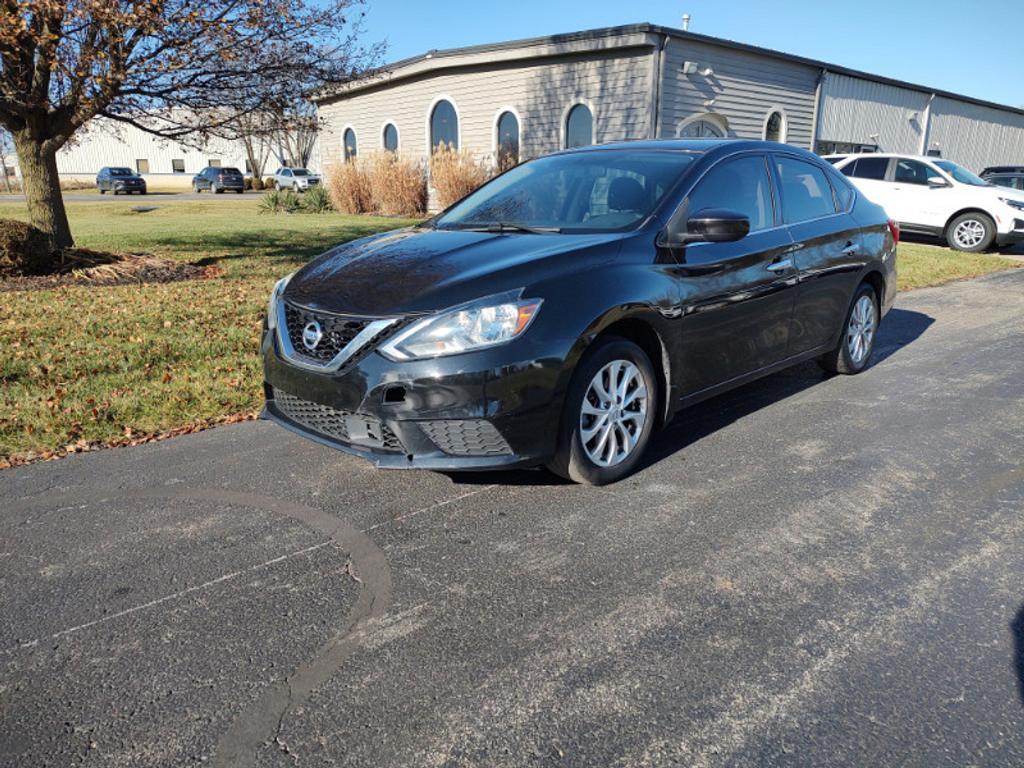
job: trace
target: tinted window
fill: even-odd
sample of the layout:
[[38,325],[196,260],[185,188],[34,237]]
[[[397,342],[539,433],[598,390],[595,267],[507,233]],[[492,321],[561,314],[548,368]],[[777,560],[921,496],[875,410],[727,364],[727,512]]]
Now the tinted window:
[[291,170],[287,169],[283,169],[281,172],[282,177],[283,176],[288,177],[292,176],[292,174]]
[[920,162],[906,159],[897,159],[894,177],[894,182],[906,184],[927,185],[929,178],[941,178],[941,176],[933,169]]
[[130,176],[134,175],[132,170],[128,168],[119,167],[117,168],[109,168],[109,175],[123,177]]
[[172,172],[177,173],[185,173],[185,165],[183,159],[172,159]]
[[357,144],[355,131],[348,127],[344,132],[343,138],[344,160],[348,161],[354,159],[357,155]]
[[566,148],[587,146],[593,144],[593,119],[590,109],[582,104],[576,104],[570,111],[567,117],[566,128]]
[[876,158],[868,158],[862,157],[842,169],[843,173],[848,176],[859,178],[877,180],[884,180],[890,159],[884,157]]
[[687,209],[687,217],[706,209],[727,209],[743,214],[750,220],[751,231],[763,230],[774,225],[770,182],[763,156],[750,156],[725,161],[715,166],[699,183],[690,195]]
[[222,173],[226,175],[242,175],[240,169],[233,167],[228,167],[223,169],[222,168]]
[[839,173],[834,168],[828,168],[828,174],[829,180],[832,184],[833,190],[835,194],[837,212],[844,212],[850,209],[855,193],[855,191],[851,184]]
[[786,223],[796,223],[835,214],[835,205],[830,187],[823,170],[807,162],[787,157],[776,157],[776,167],[779,175],[782,200],[783,218]]
[[459,149],[458,136],[458,119],[454,106],[446,100],[441,100],[435,105],[431,114],[431,150],[435,150],[444,143],[454,149]]
[[498,164],[500,169],[507,169],[519,162],[519,122],[514,113],[507,111],[500,115],[497,124],[497,138]]
[[634,227],[654,211],[695,158],[694,154],[665,151],[602,151],[598,150],[546,157],[519,165],[484,185],[433,223],[440,228],[484,228],[498,224],[553,228],[566,232],[597,232],[624,231]]
[[394,124],[389,123],[384,127],[383,136],[384,149],[388,151],[397,151],[399,145],[398,130]]

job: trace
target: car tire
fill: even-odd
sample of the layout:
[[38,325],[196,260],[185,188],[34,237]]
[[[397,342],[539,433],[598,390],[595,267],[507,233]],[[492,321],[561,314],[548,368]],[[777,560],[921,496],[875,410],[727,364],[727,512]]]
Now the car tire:
[[274,183],[274,187],[275,191],[280,192],[281,190],[281,186],[279,182],[275,181]]
[[[640,462],[654,430],[658,412],[658,389],[655,369],[646,353],[635,343],[619,337],[610,336],[598,339],[584,354],[575,369],[565,398],[556,453],[547,467],[554,473],[581,484],[603,485],[615,482],[631,474]],[[620,392],[609,392],[612,376],[619,379],[612,389],[626,384],[625,399]],[[623,414],[625,418],[612,417],[611,427],[602,430],[600,425],[609,421],[607,413]],[[585,431],[588,427],[597,431],[588,438]],[[621,458],[615,458],[625,448]]]
[[102,195],[106,193],[106,192],[107,191],[100,187],[98,187],[98,193]]
[[243,194],[244,192],[243,188],[238,190],[234,190],[236,191],[236,194]]
[[856,291],[844,321],[843,329],[836,348],[817,359],[820,366],[828,373],[850,375],[859,373],[868,367],[876,339],[880,317],[878,297],[873,287],[867,283],[862,283]]
[[297,195],[300,191],[299,186],[296,182],[293,185],[293,190]]
[[224,191],[224,189],[218,185],[212,185],[211,187],[212,191],[216,194],[222,194]]
[[945,234],[946,241],[953,249],[965,252],[978,253],[986,251],[993,246],[997,233],[995,223],[988,215],[978,212],[967,212],[956,217],[948,224]]

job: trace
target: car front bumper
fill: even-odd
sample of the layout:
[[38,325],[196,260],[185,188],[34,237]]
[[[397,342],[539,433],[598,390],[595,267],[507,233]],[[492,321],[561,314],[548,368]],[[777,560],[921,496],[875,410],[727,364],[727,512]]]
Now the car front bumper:
[[428,360],[394,363],[371,349],[333,373],[318,372],[294,365],[282,356],[276,333],[264,331],[262,346],[266,403],[261,416],[319,443],[359,456],[384,469],[480,470],[544,464],[555,452],[565,381],[565,357],[571,345],[554,343],[544,348],[521,340],[484,351]]
[[1017,244],[1024,241],[1024,213],[1018,218],[1014,219],[1012,228],[1009,232],[997,234],[996,242],[999,247]]

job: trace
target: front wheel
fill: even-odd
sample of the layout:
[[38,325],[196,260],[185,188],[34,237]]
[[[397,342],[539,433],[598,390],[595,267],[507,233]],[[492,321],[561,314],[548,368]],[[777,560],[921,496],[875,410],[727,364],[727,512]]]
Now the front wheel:
[[996,228],[992,219],[985,214],[976,212],[968,212],[957,217],[950,222],[946,232],[946,238],[951,247],[960,251],[975,253],[986,251],[991,247],[996,237]]
[[861,372],[867,367],[872,353],[880,316],[877,297],[873,287],[866,283],[862,283],[856,292],[845,321],[843,332],[835,349],[819,358],[819,365],[825,370],[831,373],[854,374]]
[[601,485],[615,482],[631,474],[639,463],[653,433],[658,405],[656,377],[653,365],[644,351],[631,341],[616,337],[606,337],[595,342],[582,358],[573,375],[564,405],[557,453],[548,466],[556,474],[579,483]]

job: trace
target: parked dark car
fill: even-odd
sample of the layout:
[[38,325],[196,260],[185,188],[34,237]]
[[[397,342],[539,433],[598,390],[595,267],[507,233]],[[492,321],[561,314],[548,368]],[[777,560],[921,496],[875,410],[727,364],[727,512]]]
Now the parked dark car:
[[1020,190],[1024,190],[1024,166],[995,166],[984,169],[981,174],[981,178],[986,181],[997,186]]
[[147,186],[145,180],[135,172],[126,167],[104,167],[98,173],[96,179],[96,186],[101,195],[109,191],[115,195],[122,193],[129,193],[147,194]]
[[897,226],[827,163],[803,150],[775,143],[729,140],[640,141],[572,150],[521,164],[423,224],[340,245],[279,282],[271,295],[262,343],[267,418],[314,440],[364,457],[382,467],[451,470],[544,465],[575,481],[598,484],[619,480],[635,469],[654,431],[686,406],[799,362],[816,358],[827,371],[856,374],[868,365],[879,321],[894,302]]
[[244,176],[239,169],[232,167],[207,167],[193,178],[192,183],[193,192],[199,193],[204,190],[209,190],[218,194],[228,190],[241,194],[244,192],[245,186]]

